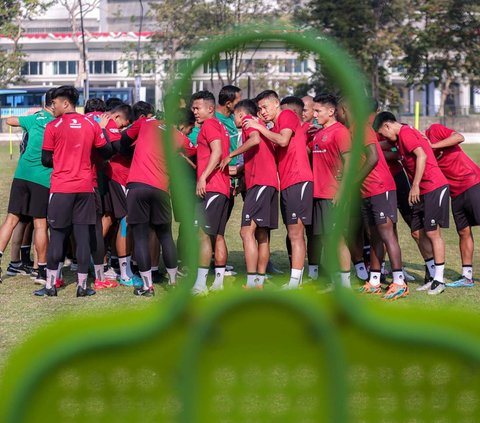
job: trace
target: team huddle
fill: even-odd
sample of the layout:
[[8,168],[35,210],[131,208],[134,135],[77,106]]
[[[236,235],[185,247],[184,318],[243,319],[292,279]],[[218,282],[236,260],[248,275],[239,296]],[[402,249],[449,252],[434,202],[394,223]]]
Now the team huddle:
[[[131,106],[118,101],[90,99],[84,105],[84,114],[75,112],[80,93],[72,86],[63,86],[47,91],[43,110],[29,116],[7,118],[8,125],[21,127],[27,135],[13,180],[7,217],[0,230],[0,258],[12,237],[12,260],[7,269],[8,275],[29,274],[44,287],[34,292],[35,296],[54,296],[64,284],[62,270],[67,256],[75,257],[78,297],[92,296],[98,290],[122,285],[133,287],[135,296],[153,296],[160,251],[166,270],[166,283],[173,287],[186,270],[181,266],[187,250],[183,235],[190,230],[198,231],[200,242],[199,264],[192,294],[203,295],[223,289],[228,257],[225,232],[238,193],[243,199],[240,234],[243,242],[247,274],[244,289],[262,289],[268,273],[275,269],[270,261],[270,232],[278,227],[279,210],[287,231],[286,246],[290,261],[290,278],[283,289],[298,289],[302,284],[306,256],[308,260],[308,279],[316,280],[325,272],[322,263],[339,263],[334,273],[324,274],[328,281],[350,288],[351,266],[363,284],[360,292],[395,299],[408,296],[411,277],[404,269],[396,228],[398,208],[425,262],[425,281],[416,289],[435,296],[449,287],[473,287],[473,239],[471,227],[480,223],[480,168],[461,150],[462,135],[437,123],[423,133],[398,121],[391,112],[377,112],[378,105],[370,99],[371,118],[365,132],[360,164],[351,164],[352,134],[355,130],[347,102],[331,94],[280,99],[275,91],[265,90],[254,99],[243,99],[240,88],[230,85],[221,88],[217,101],[210,91],[195,92],[179,111],[175,124],[173,148],[191,174],[191,191],[181,195],[197,196],[194,221],[178,218],[170,193],[170,179],[176,175],[167,169],[164,123],[155,117],[153,106],[141,100]],[[460,243],[462,279],[447,284],[444,279],[445,247],[440,228],[449,227],[450,199]],[[329,243],[340,199],[347,195],[362,197],[348,211],[348,220],[336,249]],[[391,265],[392,281],[383,293],[386,252]],[[345,186],[344,172],[356,165],[354,186]],[[172,232],[172,213],[179,221],[179,236],[176,244]],[[211,266],[215,269],[213,283],[206,284]],[[29,257],[32,234],[36,262]],[[89,270],[95,275],[93,285],[88,281]]]

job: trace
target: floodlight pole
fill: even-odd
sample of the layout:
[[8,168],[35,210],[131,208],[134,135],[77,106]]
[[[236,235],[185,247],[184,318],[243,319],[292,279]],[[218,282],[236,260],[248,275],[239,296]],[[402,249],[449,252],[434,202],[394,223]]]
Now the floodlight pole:
[[88,100],[89,96],[89,83],[87,66],[86,51],[85,35],[83,15],[83,11],[82,0],[79,0],[80,14],[81,25],[82,41],[83,64],[84,68],[84,78],[83,83],[84,99],[85,103]]
[[137,45],[136,59],[135,74],[135,100],[140,102],[141,84],[141,70],[142,72],[140,60],[141,38],[143,26],[143,19],[144,11],[143,4],[142,0],[139,0],[140,6],[140,16],[139,29]]

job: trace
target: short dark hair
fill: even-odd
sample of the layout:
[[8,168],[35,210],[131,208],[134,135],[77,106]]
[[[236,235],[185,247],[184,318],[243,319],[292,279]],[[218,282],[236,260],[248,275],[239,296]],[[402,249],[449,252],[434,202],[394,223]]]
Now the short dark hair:
[[84,113],[97,112],[105,112],[106,110],[105,102],[102,99],[98,98],[91,98],[86,101],[84,108]]
[[393,113],[386,111],[384,111],[377,114],[372,125],[372,126],[376,132],[385,122],[397,122],[395,115]]
[[175,120],[176,125],[185,125],[190,126],[194,125],[196,120],[193,112],[188,108],[180,108],[177,113]]
[[223,87],[222,87],[219,93],[218,98],[218,104],[224,106],[228,101],[233,102],[235,101],[236,95],[237,93],[242,92],[240,88],[233,85],[227,85]]
[[234,108],[234,111],[241,110],[243,110],[248,114],[256,117],[258,110],[256,103],[253,100],[249,99],[245,99],[238,102]]
[[54,92],[56,88],[50,88],[45,94],[44,99],[44,103],[45,107],[50,107],[52,104],[53,97],[52,99],[52,97]]
[[281,100],[280,105],[295,105],[299,107],[303,110],[303,109],[305,105],[302,99],[298,97],[294,96],[289,96],[285,97]]
[[64,86],[57,87],[52,94],[52,99],[54,99],[60,97],[67,99],[73,106],[76,106],[78,102],[79,98],[79,93],[77,89],[73,86],[64,85]]
[[123,115],[123,117],[131,122],[133,121],[133,115],[132,108],[130,105],[126,104],[121,104],[113,109],[111,112],[112,114],[115,113],[119,113]]
[[209,101],[213,103],[215,106],[215,99],[214,95],[210,91],[204,90],[200,91],[199,91],[193,94],[191,98],[191,103],[192,103],[196,100],[200,100]]
[[335,108],[337,108],[338,104],[338,98],[334,94],[326,93],[322,93],[314,97],[314,102],[316,103],[329,105]]
[[117,107],[118,106],[125,103],[119,98],[115,97],[109,97],[105,102],[106,111],[110,111]]
[[269,98],[274,98],[278,100],[279,100],[279,97],[277,93],[273,90],[264,90],[256,96],[255,101],[258,105],[258,102],[264,99]]
[[132,109],[134,121],[135,120],[139,119],[143,114],[144,116],[153,115],[155,112],[154,108],[151,104],[144,101],[139,101],[134,104],[133,103]]

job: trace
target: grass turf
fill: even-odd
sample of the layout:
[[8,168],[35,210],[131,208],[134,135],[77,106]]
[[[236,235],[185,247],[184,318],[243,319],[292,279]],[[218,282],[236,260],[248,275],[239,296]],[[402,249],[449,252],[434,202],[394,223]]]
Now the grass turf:
[[[90,314],[100,310],[121,310],[127,307],[142,308],[152,301],[161,302],[167,292],[162,288],[157,288],[155,297],[147,301],[132,294],[133,289],[122,287],[100,291],[94,297],[78,299],[75,296],[75,275],[67,270],[65,276],[67,287],[61,290],[58,297],[45,299],[33,297],[32,291],[38,288],[29,277],[24,276],[10,277],[4,276],[4,280],[0,287],[0,309],[2,313],[2,322],[0,326],[0,369],[2,368],[10,351],[33,331],[46,322],[61,318],[64,313]],[[479,310],[480,289],[476,287],[468,289],[449,289],[440,296],[432,297],[423,292],[418,293],[414,290],[423,279],[423,262],[405,224],[401,221],[398,228],[404,263],[407,270],[417,278],[417,282],[411,283],[411,294],[405,299],[392,303],[392,307],[408,307],[413,305],[425,308],[458,308]],[[241,241],[239,234],[242,200],[238,197],[231,220],[228,225],[226,236],[229,253],[228,263],[233,265],[238,273],[236,277],[226,277],[226,287],[239,286],[244,283],[245,268]],[[18,146],[14,146],[13,160],[10,160],[8,144],[0,144],[0,175],[3,182],[0,189],[0,220],[4,219],[8,203],[11,182],[18,158]],[[280,224],[280,229],[272,232],[271,242],[272,260],[285,274],[274,278],[267,288],[272,288],[285,282],[288,278],[288,261],[285,249],[285,228]],[[458,239],[452,218],[449,229],[442,231],[446,244],[446,281],[454,280],[460,276],[461,265],[458,247]],[[465,150],[476,162],[480,164],[480,145],[465,145]],[[9,261],[10,253],[7,247],[2,264],[4,274]]]

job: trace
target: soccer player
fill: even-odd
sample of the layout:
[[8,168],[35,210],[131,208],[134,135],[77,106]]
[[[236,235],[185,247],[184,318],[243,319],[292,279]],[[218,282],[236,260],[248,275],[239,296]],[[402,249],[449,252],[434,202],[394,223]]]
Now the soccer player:
[[[357,181],[362,181],[361,191],[362,201],[362,215],[366,225],[368,224],[371,244],[370,259],[370,274],[369,279],[361,289],[362,292],[368,293],[381,294],[381,266],[384,256],[384,244],[387,249],[392,267],[393,282],[390,286],[384,298],[389,299],[396,299],[408,295],[409,291],[404,279],[400,247],[393,227],[397,220],[397,203],[395,182],[387,164],[376,134],[369,124],[366,129],[364,141],[365,148],[361,160],[361,165],[358,170]],[[352,121],[348,107],[345,101],[340,101],[338,115],[344,115],[349,126],[352,131]],[[372,111],[371,121],[373,121],[377,107],[376,101],[371,101]]]
[[[322,243],[326,246],[328,236],[333,226],[332,214],[344,189],[340,182],[345,168],[349,166],[351,143],[350,131],[341,123],[337,121],[336,116],[338,103],[336,97],[331,94],[319,94],[314,99],[314,116],[316,120],[323,127],[315,135],[314,139],[309,145],[312,155],[314,189],[313,232],[315,236],[323,237]],[[337,249],[339,257],[340,275],[341,285],[347,288],[351,287],[350,278],[350,263],[351,257],[344,238],[342,237]],[[330,262],[333,251],[325,249],[326,260]]]
[[459,144],[465,140],[463,135],[440,124],[432,124],[425,133],[430,142],[440,168],[449,183],[453,215],[459,239],[460,252],[462,263],[462,277],[458,280],[445,285],[449,287],[473,287],[474,283],[472,263],[473,263],[474,243],[472,232],[472,226],[480,225],[480,167],[469,157],[465,153]]
[[50,241],[47,254],[47,278],[45,287],[33,293],[37,296],[57,296],[56,282],[59,263],[63,261],[65,240],[73,230],[76,242],[76,253],[78,265],[78,274],[77,297],[95,295],[95,290],[87,287],[91,237],[94,237],[94,227],[96,219],[94,188],[91,158],[93,148],[106,160],[112,155],[111,145],[107,142],[99,126],[74,110],[80,94],[73,86],[60,86],[52,94],[53,113],[57,118],[46,126],[42,150],[42,162],[45,167],[53,167],[47,217],[50,228]]
[[134,289],[134,295],[149,297],[154,295],[152,272],[152,260],[149,249],[150,227],[153,228],[162,248],[162,256],[167,270],[170,286],[175,285],[177,276],[177,258],[176,249],[172,234],[172,215],[169,191],[169,179],[165,154],[163,147],[163,128],[158,120],[152,117],[146,117],[154,113],[153,107],[143,102],[144,116],[136,120],[132,126],[122,135],[121,142],[122,151],[127,152],[133,148],[133,156],[126,185],[128,190],[127,197],[127,222],[132,231],[135,248],[135,256],[143,285]]
[[49,194],[51,170],[42,165],[42,146],[45,129],[48,123],[54,120],[52,102],[52,95],[55,89],[51,89],[46,92],[43,110],[32,115],[19,117],[7,117],[7,124],[11,126],[21,126],[28,134],[28,143],[24,152],[20,157],[12,184],[7,216],[4,223],[0,228],[0,260],[13,232],[23,216],[32,216],[34,223],[34,245],[37,251],[39,268],[36,281],[45,284],[48,240],[47,213]]
[[207,279],[212,252],[212,244],[215,249],[215,279],[209,290],[215,291],[222,290],[228,253],[224,235],[227,219],[230,194],[230,180],[227,168],[222,171],[217,166],[229,154],[230,144],[230,138],[226,129],[215,116],[215,99],[212,93],[208,91],[200,91],[192,95],[191,107],[197,122],[201,127],[197,140],[197,179],[196,194],[201,200],[198,206],[197,216],[204,221],[199,225],[200,247],[200,255],[196,281],[192,289],[194,295],[208,295]]
[[254,119],[246,119],[243,127],[246,131],[251,128],[258,130],[264,137],[276,145],[276,155],[281,193],[281,209],[283,221],[287,228],[287,233],[292,245],[292,264],[290,280],[283,288],[288,289],[296,289],[301,285],[306,251],[305,236],[305,225],[311,224],[312,218],[312,210],[313,178],[309,163],[306,147],[305,133],[302,128],[302,123],[298,116],[291,110],[280,110],[280,103],[277,93],[272,90],[267,90],[260,93],[256,98],[259,114],[264,123],[270,122],[274,124],[272,130],[267,129],[264,125]]
[[449,191],[448,182],[438,166],[436,159],[427,139],[418,131],[411,127],[398,122],[393,114],[389,112],[381,112],[376,116],[373,126],[376,131],[388,140],[396,142],[411,183],[411,187],[409,195],[409,202],[413,208],[411,232],[416,236],[420,236],[420,232],[424,231],[432,247],[435,265],[435,274],[433,279],[427,282],[416,290],[428,290],[428,295],[437,295],[444,291],[445,244],[442,238],[440,227],[449,227]]
[[[247,191],[242,212],[241,229],[240,233],[243,242],[247,271],[247,282],[244,288],[263,288],[267,266],[270,254],[269,243],[269,230],[278,228],[278,179],[276,167],[274,148],[273,144],[256,130],[252,128],[242,131],[242,145],[221,161],[220,169],[223,170],[233,158],[241,154],[244,154],[244,172]],[[247,119],[251,119],[257,115],[257,105],[251,100],[242,100],[235,106],[234,113],[235,122],[238,128],[242,128],[243,122]]]

